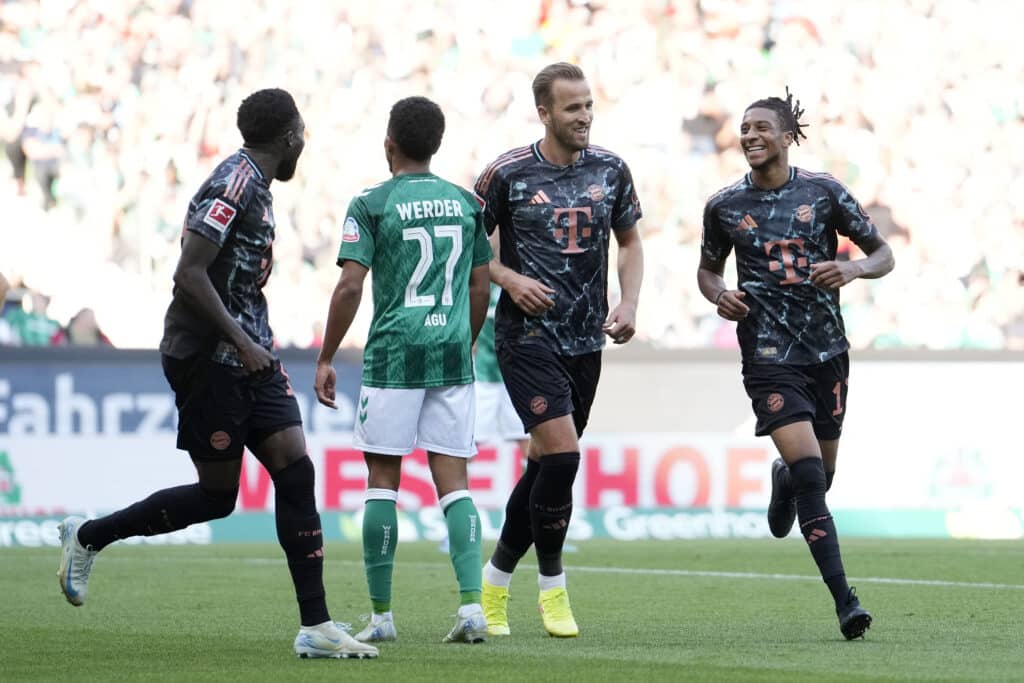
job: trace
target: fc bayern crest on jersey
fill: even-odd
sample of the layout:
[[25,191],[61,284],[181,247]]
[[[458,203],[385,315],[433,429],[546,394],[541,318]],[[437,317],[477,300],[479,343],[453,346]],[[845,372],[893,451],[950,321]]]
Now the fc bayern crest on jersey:
[[216,199],[210,206],[203,219],[204,223],[209,226],[220,232],[224,232],[230,225],[238,212],[235,208],[220,199]]
[[359,230],[359,226],[356,220],[350,216],[345,221],[343,229],[342,242],[358,242],[360,238]]
[[810,205],[804,204],[796,208],[795,215],[798,220],[805,223],[809,223],[813,220],[814,214],[813,208]]

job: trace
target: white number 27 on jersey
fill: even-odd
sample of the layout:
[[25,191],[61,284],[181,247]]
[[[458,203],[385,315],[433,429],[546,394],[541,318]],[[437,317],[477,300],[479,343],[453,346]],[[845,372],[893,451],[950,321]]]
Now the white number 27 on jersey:
[[[434,260],[431,237],[426,227],[403,228],[403,240],[419,242],[420,257],[416,267],[405,289],[404,306],[409,307],[431,307],[435,305],[435,296],[431,294],[418,294],[417,289],[423,281]],[[453,242],[451,251],[445,264],[445,276],[441,304],[450,307],[453,303],[452,283],[455,267],[463,249],[462,238],[462,227],[458,225],[438,225],[433,228],[435,238],[449,238]]]

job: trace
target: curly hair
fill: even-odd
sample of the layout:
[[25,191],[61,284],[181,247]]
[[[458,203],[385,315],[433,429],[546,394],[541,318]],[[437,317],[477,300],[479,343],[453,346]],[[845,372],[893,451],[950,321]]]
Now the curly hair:
[[293,98],[287,91],[277,88],[256,91],[244,99],[238,109],[237,116],[237,126],[242,135],[244,142],[248,145],[258,145],[268,143],[286,132],[299,116],[299,111]]
[[783,131],[792,133],[795,141],[799,146],[801,137],[808,139],[801,129],[809,125],[798,122],[805,110],[801,108],[799,100],[795,100],[787,85],[785,100],[777,97],[771,97],[755,101],[747,107],[747,111],[754,108],[764,108],[774,111],[778,117]]
[[436,153],[440,146],[445,127],[445,117],[439,106],[427,98],[420,95],[399,100],[391,108],[387,131],[389,136],[397,145],[404,156],[414,161],[425,162]]

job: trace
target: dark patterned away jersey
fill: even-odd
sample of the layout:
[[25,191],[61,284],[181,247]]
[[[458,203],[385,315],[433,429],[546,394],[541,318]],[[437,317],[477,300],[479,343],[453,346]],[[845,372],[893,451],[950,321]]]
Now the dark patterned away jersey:
[[[267,304],[262,289],[270,275],[275,227],[269,186],[256,164],[241,150],[223,161],[211,174],[190,201],[184,228],[202,236],[220,247],[220,252],[208,270],[213,285],[229,313],[255,342],[268,350],[272,350],[273,339],[268,320]],[[241,367],[236,348],[222,337],[215,324],[203,315],[176,287],[165,318],[165,331],[160,347],[162,353],[177,358],[183,358],[198,352],[210,353],[215,362]]]
[[737,334],[745,362],[805,365],[820,363],[848,349],[839,303],[839,290],[819,288],[809,281],[811,264],[835,260],[838,233],[858,243],[879,234],[868,216],[846,188],[829,174],[808,172],[792,166],[788,183],[779,188],[764,191],[753,184],[749,172],[741,181],[714,194],[705,205],[702,250],[705,258],[723,262],[735,248],[739,289],[747,293],[744,303],[751,308],[747,317],[738,323]]
[[474,190],[484,203],[484,220],[489,233],[499,226],[501,263],[554,289],[554,306],[540,317],[527,316],[504,291],[497,305],[495,334],[497,343],[536,340],[562,355],[578,355],[602,349],[606,340],[601,328],[608,314],[607,290],[608,250],[611,231],[629,229],[643,216],[629,168],[622,159],[601,147],[591,146],[582,151],[576,163],[562,167],[544,160],[537,143],[507,152],[487,167],[478,179]]

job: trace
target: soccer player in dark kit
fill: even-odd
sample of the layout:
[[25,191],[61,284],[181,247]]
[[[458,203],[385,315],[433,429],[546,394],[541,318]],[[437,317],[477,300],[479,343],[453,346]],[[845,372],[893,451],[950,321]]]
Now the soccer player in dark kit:
[[166,315],[164,335],[160,347],[165,375],[175,394],[179,415],[177,448],[188,451],[199,475],[197,483],[162,490],[130,506],[97,520],[68,517],[60,525],[62,556],[58,577],[66,599],[78,607],[85,601],[88,579],[97,553],[118,539],[168,533],[196,523],[225,517],[233,511],[238,493],[243,451],[246,445],[270,474],[274,483],[276,527],[298,599],[301,625],[293,646],[299,657],[376,658],[375,647],[356,641],[329,618],[323,584],[322,530],[314,493],[315,468],[307,455],[298,405],[284,370],[275,355],[263,288],[270,274],[275,227],[270,181],[291,179],[304,146],[304,122],[291,95],[277,88],[254,92],[240,104],[236,120],[245,145],[218,165],[190,201],[184,226],[181,253],[174,276],[173,298]]
[[[803,112],[787,90],[786,100],[774,97],[754,102],[746,109],[741,126],[741,145],[751,170],[743,179],[712,196],[706,204],[698,284],[703,295],[716,306],[720,317],[738,322],[737,334],[741,350],[743,381],[757,418],[756,436],[770,435],[782,457],[773,463],[773,489],[768,516],[771,533],[780,538],[789,534],[795,518],[834,600],[842,634],[849,640],[862,636],[871,623],[871,615],[861,607],[854,589],[847,584],[835,527],[824,497],[832,481],[846,404],[849,361],[848,347],[839,305],[839,288],[858,278],[880,278],[894,268],[893,253],[856,200],[840,182],[826,173],[813,173],[788,165],[788,148],[804,136],[799,119]],[[837,234],[849,237],[868,257],[850,261],[836,261]],[[729,290],[722,276],[728,254],[735,248],[739,289]]]
[[[487,166],[474,187],[484,206],[484,218],[497,257],[491,263],[491,279],[503,289],[496,308],[495,339],[500,370],[516,411],[532,440],[526,469],[510,495],[498,545],[484,568],[482,602],[490,635],[508,635],[507,604],[510,579],[519,560],[534,544],[539,566],[539,604],[545,629],[554,637],[575,637],[579,630],[570,607],[562,563],[562,551],[572,511],[572,487],[580,460],[578,439],[585,428],[598,383],[605,335],[617,343],[627,343],[635,333],[636,310],[643,271],[642,247],[636,224],[642,213],[628,165],[614,153],[588,143],[594,103],[584,74],[577,66],[560,62],[542,69],[533,82],[534,99],[546,133],[539,142],[509,151]],[[612,235],[618,244],[617,267],[622,300],[609,314],[607,298],[608,249]]]

